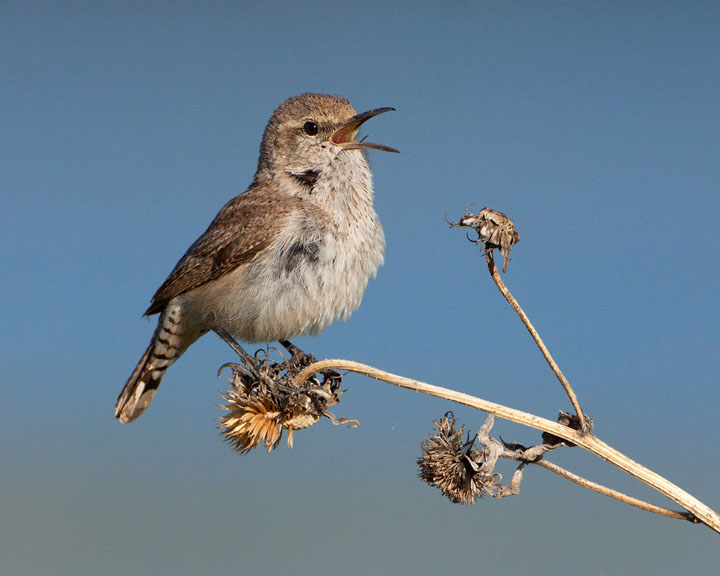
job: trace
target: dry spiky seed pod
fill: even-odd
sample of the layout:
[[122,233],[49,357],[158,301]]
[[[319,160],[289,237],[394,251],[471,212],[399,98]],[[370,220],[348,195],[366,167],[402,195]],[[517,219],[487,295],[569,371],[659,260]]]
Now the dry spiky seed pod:
[[[230,367],[233,372],[230,389],[222,396],[226,402],[220,406],[228,412],[220,418],[218,427],[233,449],[244,454],[263,443],[269,453],[278,446],[284,429],[288,432],[288,447],[292,447],[294,431],[312,426],[324,415],[335,424],[345,423],[354,426],[360,426],[358,421],[345,418],[336,418],[327,408],[339,403],[342,394],[340,373],[330,370],[322,372],[322,382],[315,376],[299,387],[293,385],[293,378],[300,370],[314,361],[314,357],[294,348],[293,357],[282,362],[273,362],[266,351],[260,351],[254,356],[255,364],[250,371],[244,364],[227,364],[220,368]],[[254,378],[252,373],[257,374],[260,378]]]
[[[577,415],[568,413],[560,410],[557,420],[559,424],[566,426],[579,431],[582,429],[580,421]],[[542,435],[543,443],[554,446],[562,446],[573,447],[576,445],[569,441],[560,438],[548,432],[543,432]],[[593,418],[586,418],[587,432],[591,432],[593,427]]]
[[499,249],[504,259],[503,272],[505,274],[510,258],[510,252],[515,244],[521,240],[515,228],[514,223],[505,213],[485,207],[477,214],[473,214],[466,211],[465,215],[457,222],[450,223],[450,227],[471,227],[477,232],[478,238],[473,242],[485,244],[485,250]]
[[319,415],[291,409],[289,415],[287,408],[277,404],[274,398],[269,395],[255,395],[241,394],[236,388],[232,388],[222,395],[226,402],[222,407],[229,413],[221,418],[219,427],[233,449],[242,453],[246,453],[263,443],[268,453],[277,447],[281,439],[283,430],[288,430],[288,447],[292,447],[293,439],[293,431],[309,427],[319,420]]
[[[485,492],[496,497],[498,489],[502,487],[502,476],[493,472],[495,463],[503,447],[488,435],[493,421],[492,415],[488,417],[480,432],[471,441],[469,437],[463,443],[464,426],[456,430],[456,421],[452,412],[447,412],[440,421],[434,419],[435,431],[422,444],[423,455],[418,461],[420,472],[419,477],[427,483],[440,489],[442,493],[454,503],[465,504],[473,504],[476,498],[482,498]],[[481,448],[473,448],[477,440]]]

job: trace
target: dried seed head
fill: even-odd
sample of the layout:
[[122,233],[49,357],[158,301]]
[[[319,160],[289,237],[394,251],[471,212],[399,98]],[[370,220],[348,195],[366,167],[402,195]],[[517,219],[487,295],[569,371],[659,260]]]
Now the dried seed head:
[[466,210],[465,214],[458,222],[450,223],[450,227],[472,227],[479,235],[475,243],[484,243],[486,250],[499,249],[504,259],[503,272],[506,272],[510,257],[510,252],[515,244],[519,242],[520,238],[511,219],[503,213],[489,208],[483,208],[479,214],[471,214]]
[[[578,431],[582,431],[581,421],[577,415],[568,413],[563,411],[559,411],[557,422],[562,425]],[[544,443],[551,446],[563,446],[572,447],[577,446],[571,442],[558,437],[548,432],[542,432],[542,438]],[[586,424],[588,428],[588,432],[592,431],[593,423],[593,419],[586,417]]]
[[[464,426],[456,430],[454,415],[448,411],[441,420],[434,420],[435,432],[422,443],[423,456],[417,461],[420,471],[419,477],[428,484],[435,486],[454,503],[473,504],[476,498],[482,498],[485,492],[494,496],[497,488],[501,487],[501,475],[492,472],[499,453],[494,443],[491,449],[489,440],[483,448],[473,448],[478,436],[463,442]],[[489,426],[483,428],[486,438],[493,421],[489,420]]]
[[255,362],[250,371],[245,364],[227,364],[232,370],[231,386],[222,397],[226,402],[220,406],[228,412],[219,419],[218,427],[226,440],[233,449],[244,454],[263,443],[269,453],[278,446],[284,430],[288,432],[288,447],[292,447],[294,431],[313,426],[323,415],[329,418],[336,424],[344,423],[359,425],[357,421],[343,418],[337,419],[327,410],[330,406],[338,404],[343,392],[340,388],[341,375],[333,371],[322,371],[322,382],[316,375],[300,387],[293,385],[293,378],[300,370],[314,361],[313,357],[294,348],[294,356],[282,362],[273,362],[266,351],[260,351],[253,357]]
[[223,408],[229,412],[220,419],[219,427],[226,439],[235,450],[245,454],[261,444],[265,445],[268,453],[278,446],[284,429],[288,430],[288,446],[292,447],[293,430],[306,428],[313,425],[319,419],[320,415],[308,413],[296,413],[293,409],[289,413],[269,395],[249,395],[240,393],[235,389],[231,389],[221,396],[227,401]]

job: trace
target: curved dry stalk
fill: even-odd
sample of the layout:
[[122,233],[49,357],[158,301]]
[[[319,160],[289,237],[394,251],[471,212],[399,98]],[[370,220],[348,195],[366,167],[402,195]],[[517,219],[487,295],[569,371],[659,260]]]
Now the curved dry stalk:
[[550,433],[583,448],[651,487],[684,508],[696,519],[720,534],[720,515],[688,493],[651,470],[634,461],[600,440],[591,433],[583,434],[573,429],[544,418],[456,391],[386,372],[370,366],[351,361],[338,359],[315,362],[298,373],[294,379],[294,384],[300,386],[311,376],[317,372],[330,369],[352,371],[400,387],[441,398],[490,413],[498,417],[539,430]]
[[[661,507],[641,500],[587,479],[573,473],[543,458],[539,460],[528,462],[528,464],[536,465],[554,473],[583,487],[625,503],[644,510],[671,518],[682,519],[695,523],[699,522],[695,516],[688,512],[684,512]],[[524,461],[521,457],[511,452],[507,452],[500,455],[501,458],[517,461]]]
[[502,294],[521,320],[532,337],[546,361],[563,387],[571,402],[575,410],[580,422],[580,429],[586,432],[590,432],[590,425],[570,384],[562,372],[527,316],[510,292],[500,276],[494,262],[493,250],[487,249],[485,253],[488,268],[494,282]]

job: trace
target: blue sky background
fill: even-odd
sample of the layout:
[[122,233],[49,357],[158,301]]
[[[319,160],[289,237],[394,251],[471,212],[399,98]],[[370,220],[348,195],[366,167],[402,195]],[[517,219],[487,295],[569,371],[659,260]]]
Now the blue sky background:
[[[295,449],[241,456],[227,449],[214,428],[222,382],[214,373],[234,355],[216,336],[205,337],[171,368],[150,410],[133,425],[119,425],[111,415],[115,399],[150,338],[155,323],[140,317],[155,289],[224,203],[251,183],[263,129],[272,110],[289,95],[310,90],[344,95],[360,110],[388,105],[398,109],[367,124],[372,139],[401,149],[400,156],[372,153],[377,199],[388,242],[386,262],[352,319],[296,343],[320,357],[346,357],[552,418],[569,404],[523,328],[491,283],[477,249],[443,220],[460,216],[469,202],[507,212],[522,234],[505,279],[542,334],[596,425],[596,435],[683,487],[716,510],[720,508],[720,467],[717,462],[720,349],[718,334],[720,178],[720,6],[716,3],[293,3],[6,3],[0,7],[0,297],[2,386],[0,390],[0,559],[8,575],[245,574],[381,575],[437,573],[639,575],[712,574],[717,568],[719,536],[703,527],[653,516],[580,489],[540,469],[527,470],[521,496],[459,507],[416,479],[420,441],[433,429],[432,420],[450,409],[475,430],[485,415],[349,374],[339,415],[361,419],[361,429],[334,428],[327,420],[295,437]],[[580,450],[567,450],[551,460],[589,477],[664,505],[665,501]],[[507,440],[535,442],[536,433],[499,421],[495,429]]]

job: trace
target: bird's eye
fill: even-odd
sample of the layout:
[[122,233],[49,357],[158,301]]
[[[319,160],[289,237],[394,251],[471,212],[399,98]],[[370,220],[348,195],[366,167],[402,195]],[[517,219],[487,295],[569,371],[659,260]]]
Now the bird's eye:
[[303,130],[305,134],[309,136],[313,136],[317,135],[319,130],[318,126],[315,122],[311,121],[307,121],[303,126]]

